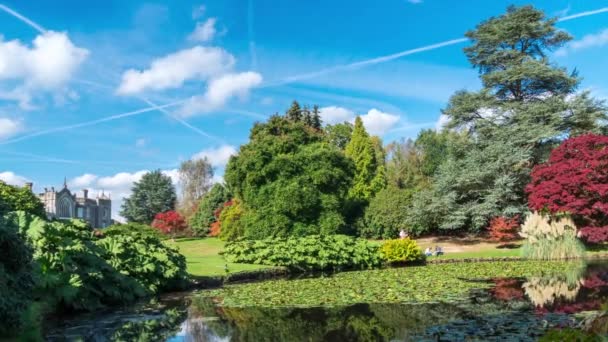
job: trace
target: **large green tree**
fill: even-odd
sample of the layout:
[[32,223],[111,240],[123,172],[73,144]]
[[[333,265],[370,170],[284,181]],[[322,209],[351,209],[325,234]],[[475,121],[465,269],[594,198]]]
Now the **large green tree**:
[[365,210],[364,223],[360,228],[359,234],[367,238],[384,239],[396,238],[402,229],[412,233],[417,233],[407,226],[406,221],[408,214],[408,207],[410,206],[413,189],[401,189],[390,185],[377,193],[375,197],[370,202],[369,207]]
[[353,171],[352,162],[337,148],[324,141],[324,133],[299,121],[292,120],[288,117],[274,116],[265,123],[258,123],[252,128],[249,142],[241,147],[238,155],[232,157],[226,168],[225,177],[228,186],[241,202],[243,211],[238,220],[243,226],[245,235],[251,238],[262,238],[272,236],[304,235],[324,233],[337,233],[345,228],[346,221],[343,213],[346,196],[351,184]]
[[343,123],[339,123],[332,125],[326,125],[325,130],[326,138],[329,143],[337,147],[342,150],[344,150],[350,141],[353,131],[353,125],[347,121]]
[[7,184],[0,180],[0,215],[13,211],[24,211],[41,217],[45,217],[45,210],[43,205],[39,198],[27,187],[19,187]]
[[355,123],[351,139],[345,148],[345,155],[353,161],[355,166],[355,174],[352,187],[348,193],[352,200],[367,202],[379,191],[386,185],[386,176],[384,167],[384,155],[382,151],[382,142],[378,139],[374,139],[367,133],[360,117],[356,117]]
[[152,222],[156,214],[174,209],[176,202],[176,192],[170,177],[163,174],[160,170],[156,170],[143,175],[140,181],[134,183],[131,196],[125,199],[121,209],[121,215],[126,218],[129,222],[135,222],[149,224]]
[[423,230],[434,229],[436,224],[441,229],[470,229],[476,231],[486,226],[493,216],[511,216],[526,211],[524,189],[528,181],[531,167],[545,160],[552,147],[565,136],[598,131],[600,121],[606,117],[605,108],[586,93],[575,92],[580,80],[576,74],[554,65],[548,59],[548,53],[560,47],[572,37],[555,28],[555,19],[546,18],[544,13],[529,6],[519,7],[509,7],[506,14],[486,20],[465,35],[473,42],[464,51],[472,65],[479,70],[483,87],[479,92],[460,91],[453,95],[443,113],[450,119],[447,128],[468,134],[472,141],[463,157],[447,159],[437,170],[432,188],[415,195],[410,225],[423,225]]

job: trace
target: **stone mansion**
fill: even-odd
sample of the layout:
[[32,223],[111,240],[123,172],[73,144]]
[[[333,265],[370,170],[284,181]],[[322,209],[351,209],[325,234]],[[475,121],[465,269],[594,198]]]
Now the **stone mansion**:
[[[112,224],[111,213],[111,198],[103,193],[97,195],[96,198],[89,198],[87,189],[83,189],[83,197],[77,197],[76,193],[72,193],[68,188],[66,181],[64,181],[63,189],[57,192],[53,186],[49,189],[45,188],[43,193],[37,194],[44,206],[48,217],[62,219],[75,218],[85,220],[94,228],[104,228]],[[29,183],[26,185],[31,189],[33,184]]]

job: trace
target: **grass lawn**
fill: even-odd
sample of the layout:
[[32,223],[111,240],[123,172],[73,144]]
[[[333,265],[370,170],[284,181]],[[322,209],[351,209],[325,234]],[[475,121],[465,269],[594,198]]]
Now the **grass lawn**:
[[[497,248],[485,249],[474,251],[468,251],[448,253],[438,258],[451,259],[478,258],[503,257],[517,257],[521,256],[521,247],[516,248]],[[426,259],[428,260],[432,260],[438,257],[431,256]]]
[[[223,248],[224,242],[216,238],[185,238],[176,240],[175,242],[167,241],[168,244],[178,248],[181,253],[186,257],[187,263],[187,269],[190,274],[194,276],[213,276],[226,274],[225,269],[226,262],[219,253]],[[228,269],[230,273],[267,268],[268,266],[261,265],[241,264],[228,263]]]
[[[187,269],[190,274],[194,276],[214,276],[226,274],[225,269],[226,261],[218,254],[223,248],[224,242],[216,238],[185,238],[174,241],[176,242],[167,241],[167,244],[177,247],[182,254],[186,257],[187,263]],[[465,241],[441,240],[426,238],[417,240],[423,251],[427,247],[442,246],[446,254],[438,258],[447,259],[482,258],[497,257],[514,257],[521,256],[521,247],[511,248],[497,248],[497,244],[484,241]],[[228,269],[230,273],[268,268],[269,266],[260,265],[228,263]],[[589,254],[604,253],[608,252],[608,245],[597,246],[587,252]],[[428,260],[432,260],[438,257],[431,256]],[[379,245],[382,241],[376,241]]]

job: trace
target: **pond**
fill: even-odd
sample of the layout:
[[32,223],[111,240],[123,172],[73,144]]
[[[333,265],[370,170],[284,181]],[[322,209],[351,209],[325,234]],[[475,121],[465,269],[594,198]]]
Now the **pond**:
[[76,340],[109,341],[398,341],[480,341],[503,340],[534,341],[544,337],[547,341],[560,340],[583,333],[581,328],[592,332],[596,338],[608,331],[608,318],[602,314],[608,307],[608,263],[554,262],[502,262],[496,263],[456,264],[340,273],[333,276],[228,285],[221,289],[169,295],[154,301],[119,310],[79,316],[57,322],[47,329],[46,339],[52,341]]

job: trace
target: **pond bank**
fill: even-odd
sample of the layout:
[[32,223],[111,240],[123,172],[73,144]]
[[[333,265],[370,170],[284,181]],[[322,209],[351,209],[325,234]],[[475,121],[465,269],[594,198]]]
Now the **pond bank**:
[[[295,273],[284,267],[272,267],[256,270],[235,272],[224,275],[210,276],[193,276],[191,285],[187,290],[208,289],[220,288],[224,285],[258,281],[282,279],[292,277],[299,274],[304,277],[315,275],[310,273]],[[571,261],[580,260],[608,260],[608,253],[603,252],[601,253],[590,253],[583,258],[558,259],[538,261],[530,260],[520,257],[499,257],[477,258],[427,258],[425,264],[419,266],[441,264],[468,263],[516,262],[532,261],[537,262]],[[384,267],[378,269],[395,269],[413,267],[415,266],[410,265],[406,266]],[[318,274],[339,274],[340,272],[319,272]],[[347,270],[342,272],[362,271],[360,270]]]

